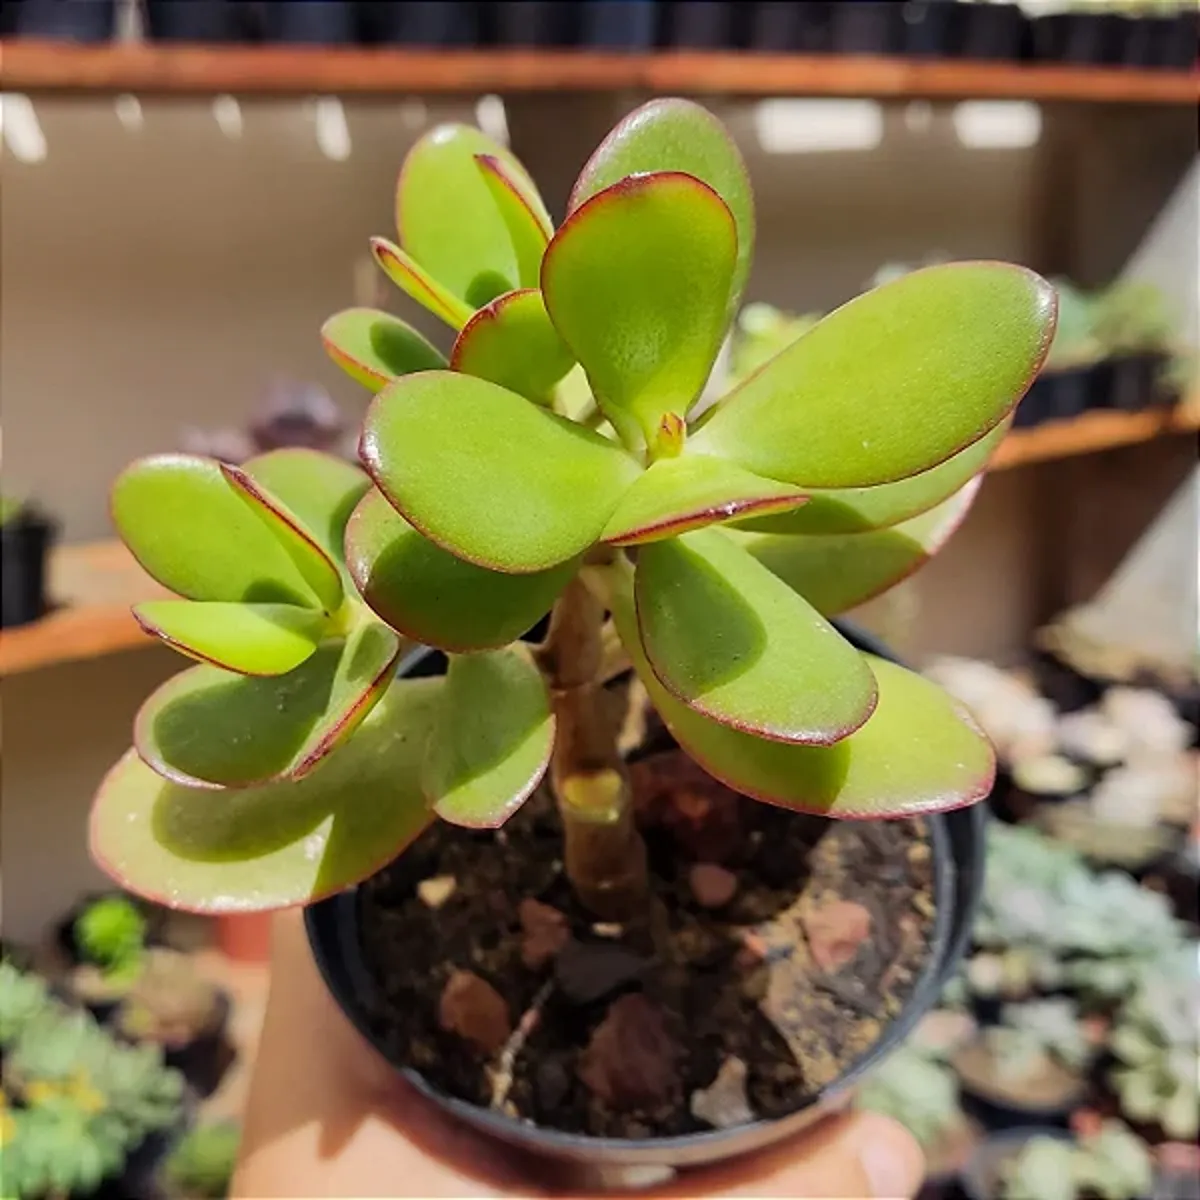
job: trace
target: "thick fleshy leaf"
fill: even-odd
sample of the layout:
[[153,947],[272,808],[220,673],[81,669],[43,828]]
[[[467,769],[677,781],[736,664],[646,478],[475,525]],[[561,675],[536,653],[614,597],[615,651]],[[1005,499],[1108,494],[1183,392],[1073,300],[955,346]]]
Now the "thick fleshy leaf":
[[875,682],[861,655],[805,601],[720,530],[708,529],[640,547],[634,576],[638,621],[646,657],[663,684],[687,705],[717,721],[766,738],[796,743],[829,744],[846,736],[868,719],[876,700]]
[[549,319],[541,294],[535,288],[507,293],[479,310],[461,331],[453,349],[450,365],[454,370],[491,381],[538,403],[549,404],[552,389],[575,364],[574,357]]
[[341,311],[328,319],[321,328],[321,339],[329,357],[353,378],[374,392],[400,376],[421,370],[445,368],[446,358],[418,332],[401,319],[379,310],[359,307]]
[[519,286],[534,289],[539,283],[541,259],[553,233],[553,224],[536,191],[531,195],[520,184],[517,178],[500,159],[493,155],[477,155],[476,163],[509,232],[516,260]]
[[206,664],[192,668],[168,680],[145,701],[135,721],[135,744],[141,757],[162,776],[189,787],[234,788],[303,777],[355,730],[389,684],[401,646],[395,632],[373,619],[355,628],[344,641],[327,641],[308,660],[288,674],[266,678],[237,675]]
[[301,520],[286,504],[272,495],[255,479],[241,468],[222,463],[220,470],[232,488],[271,531],[292,559],[301,575],[326,611],[332,613],[340,607],[343,597],[343,585],[336,563]]
[[513,573],[539,572],[577,556],[596,541],[624,492],[642,472],[639,464],[611,441],[490,382],[452,372],[427,372],[400,380],[376,396],[366,416],[360,450],[364,462],[382,492],[407,520],[453,555],[492,569]]
[[530,630],[546,613],[579,566],[576,558],[542,572],[516,575],[492,571],[461,560],[424,537],[398,514],[377,490],[372,490],[360,503],[347,527],[347,564],[362,598],[383,621],[410,639],[447,650],[463,652],[506,646]]
[[444,287],[398,246],[383,237],[374,237],[369,240],[373,257],[388,277],[408,295],[433,314],[456,330],[461,328],[471,315],[473,308]]
[[708,109],[682,98],[659,98],[640,106],[622,120],[604,139],[582,170],[569,198],[568,213],[573,211],[592,196],[629,175],[660,171],[681,171],[700,179],[719,195],[733,214],[737,230],[737,264],[733,277],[728,311],[736,309],[752,262],[755,234],[754,202],[748,173],[738,148],[721,122]]
[[986,434],[1011,411],[1037,372],[1051,340],[1055,323],[1055,293],[1047,282],[1024,268],[998,263],[959,263],[917,270],[855,299],[829,315],[732,392],[688,442],[693,451],[727,457],[762,475],[808,487],[862,487],[895,481],[928,470]]
[[519,285],[520,277],[517,255],[506,222],[475,158],[482,155],[496,159],[525,196],[537,193],[526,171],[512,154],[474,127],[444,123],[423,136],[407,155],[397,184],[396,219],[402,246],[425,271],[474,310]]
[[1006,420],[980,440],[937,467],[897,482],[856,489],[812,490],[804,507],[773,515],[758,515],[737,522],[737,528],[757,532],[787,534],[821,534],[854,533],[891,527],[929,510],[956,493],[982,470],[1008,432],[1012,422]]
[[191,657],[243,674],[267,676],[284,674],[299,666],[314,653],[328,625],[325,616],[317,610],[290,605],[165,600],[144,602],[132,608],[140,627]]
[[358,883],[389,862],[427,827],[432,817],[420,788],[420,768],[442,680],[420,679],[395,682],[347,746],[303,779],[219,794],[183,787],[158,776],[131,749],[108,774],[94,801],[90,823],[90,848],[95,859],[123,888],[173,908],[208,913],[257,911],[309,903]]
[[800,489],[756,476],[726,460],[697,455],[659,459],[628,489],[604,530],[603,540],[615,545],[630,545],[672,536],[710,524],[723,522],[751,513],[778,512],[803,504],[807,496]]
[[787,535],[730,530],[730,535],[753,557],[825,615],[835,615],[873,598],[915,572],[939,551],[964,519],[982,480],[978,478],[940,505],[893,527],[847,534]]
[[503,824],[530,795],[546,771],[554,741],[555,724],[545,682],[525,649],[511,647],[486,653],[452,657],[439,706],[439,714],[427,750],[423,776],[426,794],[437,815],[454,824],[477,828],[496,828]]
[[370,486],[370,479],[359,467],[342,459],[307,448],[285,448],[254,457],[243,464],[244,471],[288,507],[302,522],[334,560],[340,562],[343,556],[343,541],[346,524],[356,504]]
[[708,719],[670,694],[650,668],[641,647],[630,595],[620,591],[614,597],[614,615],[622,638],[658,712],[681,747],[711,775],[743,794],[791,809],[844,820],[910,816],[967,806],[989,795],[996,767],[991,747],[964,710],[932,682],[881,659],[866,658],[878,682],[879,702],[870,719],[858,730],[831,747],[803,746],[762,739]]
[[541,279],[546,306],[557,329],[586,370],[598,403],[626,443],[653,445],[665,414],[685,415],[706,383],[724,334],[728,293],[736,261],[737,241],[734,221],[723,201],[708,185],[684,173],[666,172],[627,178],[596,194],[575,210],[556,234],[544,256]]
[[316,607],[320,601],[288,551],[256,511],[248,505],[226,479],[217,461],[178,453],[140,459],[120,474],[112,490],[111,513],[119,534],[136,559],[154,579],[178,595],[195,600],[292,604]]

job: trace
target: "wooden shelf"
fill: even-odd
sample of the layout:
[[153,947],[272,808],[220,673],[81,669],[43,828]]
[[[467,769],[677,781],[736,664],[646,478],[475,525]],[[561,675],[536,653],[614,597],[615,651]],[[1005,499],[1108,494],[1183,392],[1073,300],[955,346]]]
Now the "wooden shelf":
[[74,93],[206,94],[277,95],[321,93],[371,95],[447,93],[639,90],[668,93],[949,98],[987,97],[1108,103],[1193,105],[1200,101],[1200,72],[1020,65],[989,62],[908,60],[900,58],[681,52],[673,53],[621,54],[580,51],[458,51],[339,48],[120,44],[85,46],[24,40],[0,42],[0,86],[7,91]]

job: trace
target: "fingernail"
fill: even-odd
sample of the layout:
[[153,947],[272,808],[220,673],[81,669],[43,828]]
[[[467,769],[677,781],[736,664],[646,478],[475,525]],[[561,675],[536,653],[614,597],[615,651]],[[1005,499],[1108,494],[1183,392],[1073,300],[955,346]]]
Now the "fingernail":
[[864,1139],[859,1157],[872,1196],[878,1200],[908,1200],[920,1184],[922,1169],[917,1148],[910,1136],[900,1130],[879,1129],[878,1136]]

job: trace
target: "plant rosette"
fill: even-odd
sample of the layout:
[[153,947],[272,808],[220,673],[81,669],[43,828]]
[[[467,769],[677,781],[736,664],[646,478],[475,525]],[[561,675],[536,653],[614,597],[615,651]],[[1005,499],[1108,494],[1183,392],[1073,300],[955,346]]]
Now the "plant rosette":
[[[384,273],[455,332],[448,356],[399,318],[363,308],[335,314],[321,331],[331,357],[374,393],[358,446],[363,469],[310,451],[280,450],[234,466],[180,454],[140,460],[117,479],[111,507],[119,534],[149,573],[179,597],[136,607],[143,628],[199,662],[149,697],[135,721],[134,746],[101,784],[90,823],[93,854],[124,887],[174,907],[218,914],[309,904],[309,931],[327,979],[353,1021],[350,978],[396,1019],[368,1036],[466,1121],[576,1157],[688,1162],[728,1155],[778,1137],[889,1045],[935,1000],[961,951],[979,870],[980,824],[966,810],[991,790],[994,752],[962,707],[933,684],[844,636],[830,620],[919,570],[963,521],[989,459],[1053,338],[1057,298],[1048,283],[1024,268],[976,261],[914,271],[835,310],[691,420],[740,300],[754,250],[754,207],[742,158],[717,120],[686,100],[656,100],[622,120],[585,166],[557,229],[523,166],[476,129],[441,125],[412,147],[396,186],[397,241],[375,238],[371,250]],[[621,754],[620,719],[637,724],[649,705],[678,749],[637,770]],[[420,976],[405,1019],[396,978]],[[406,641],[438,650],[398,667]],[[549,613],[544,642],[521,640]]]

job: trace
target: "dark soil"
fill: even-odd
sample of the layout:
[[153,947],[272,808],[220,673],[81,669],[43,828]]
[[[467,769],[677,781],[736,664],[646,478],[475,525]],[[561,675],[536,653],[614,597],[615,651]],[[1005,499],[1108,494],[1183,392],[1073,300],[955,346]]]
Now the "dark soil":
[[[653,900],[644,919],[623,927],[599,924],[578,906],[562,873],[560,830],[549,798],[539,793],[499,832],[474,832],[437,822],[401,857],[360,889],[365,958],[380,987],[367,1001],[375,1030],[392,1061],[415,1068],[444,1092],[561,1130],[629,1138],[678,1135],[711,1128],[691,1112],[692,1094],[708,1087],[729,1058],[743,1061],[750,1113],[761,1118],[781,1117],[806,1105],[871,1049],[906,1002],[927,960],[934,915],[931,849],[924,821],[838,822],[791,813],[748,800],[713,782],[678,751],[645,760],[632,770],[653,879]],[[701,906],[694,891],[696,862],[719,862],[738,879],[733,898],[717,909]],[[522,911],[539,924],[537,944],[521,929],[522,900],[556,908],[566,919],[571,937],[556,955],[545,953],[545,910],[527,903]],[[455,1004],[475,991],[487,1023],[454,1009],[449,1032],[443,994],[454,972],[478,976],[472,988],[455,981]],[[485,1049],[498,1007],[492,988],[505,1000],[516,1035],[499,1051]],[[444,881],[418,895],[418,883],[447,875],[455,882],[448,898]],[[633,1105],[611,1101],[613,1093],[644,1094],[656,1096]],[[596,1062],[624,1044],[628,1061]],[[637,992],[650,1004],[616,1005],[619,998]],[[612,1082],[608,1101],[597,1094],[597,1080]],[[461,1030],[486,1029],[473,1043]],[[586,1052],[607,1015],[607,1029]],[[723,1075],[741,1078],[740,1065]]]

